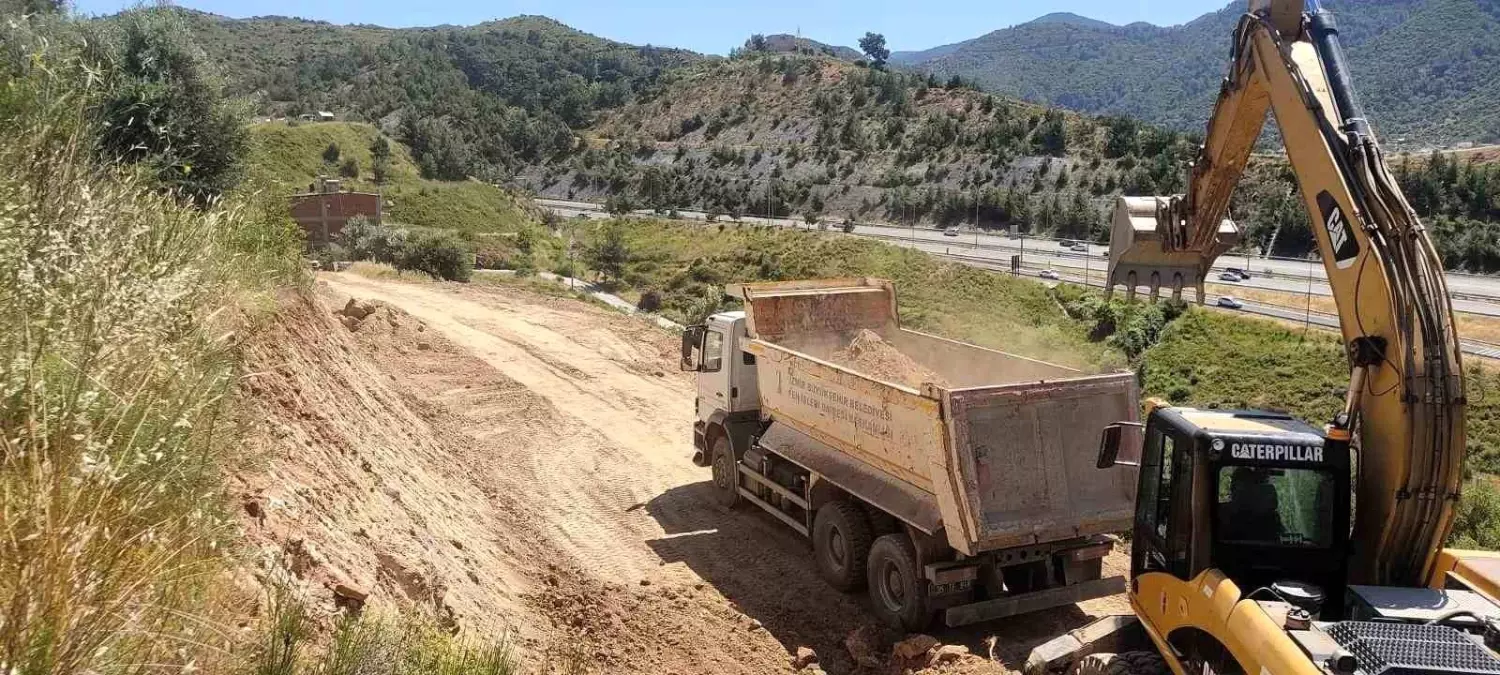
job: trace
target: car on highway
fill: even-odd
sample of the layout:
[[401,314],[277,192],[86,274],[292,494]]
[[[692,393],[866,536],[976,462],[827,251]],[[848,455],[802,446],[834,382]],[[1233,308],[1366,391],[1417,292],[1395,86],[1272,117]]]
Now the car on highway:
[[1078,252],[1087,253],[1087,246],[1084,244],[1076,244],[1069,249],[1074,252]]
[[1234,297],[1228,296],[1222,296],[1217,300],[1217,305],[1220,307],[1239,310],[1243,308],[1243,303]]
[[1065,248],[1071,248],[1076,244],[1071,240],[1059,240],[1059,246]]
[[1230,267],[1232,268],[1226,268],[1226,273],[1236,275],[1241,280],[1248,280],[1252,277],[1246,270]]
[[1236,274],[1227,271],[1220,274],[1218,278],[1222,281],[1237,283],[1243,280],[1242,277]]
[[1048,269],[1047,270],[1043,270],[1039,273],[1039,277],[1051,280],[1060,280],[1060,276],[1058,272],[1054,270]]
[[960,235],[959,231],[955,228],[953,229],[948,229],[943,232],[944,236],[951,237],[956,237]]

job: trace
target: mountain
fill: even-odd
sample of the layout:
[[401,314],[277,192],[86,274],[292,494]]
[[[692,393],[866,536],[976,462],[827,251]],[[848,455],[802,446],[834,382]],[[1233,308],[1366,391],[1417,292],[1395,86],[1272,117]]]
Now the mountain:
[[601,110],[620,106],[639,97],[649,97],[664,72],[709,58],[686,50],[630,45],[587,34],[545,17],[521,16],[472,26],[401,29],[339,25],[280,17],[231,19],[201,12],[166,7],[151,9],[186,24],[211,60],[221,65],[230,91],[254,99],[264,115],[281,116],[327,109],[345,120],[370,122],[406,143],[426,177],[454,180],[475,176],[498,180],[528,162],[573,149],[576,129],[586,127]]
[[1113,24],[1067,12],[1057,12],[1042,16],[1028,23],[1031,24],[1063,24],[1092,29],[1112,29],[1117,27]]
[[916,65],[949,55],[962,48],[965,43],[956,43],[915,51],[893,51],[889,58],[889,63],[898,66],[905,66]]
[[[279,156],[287,179],[304,183],[310,172],[329,170],[321,155],[331,142],[365,162],[358,147],[383,136],[403,145],[417,179],[393,168],[387,187],[412,222],[477,230],[506,213],[486,189],[498,183],[545,195],[662,210],[694,208],[731,216],[770,213],[824,223],[848,219],[981,225],[1076,238],[1103,237],[1103,215],[1116,195],[1170,194],[1182,190],[1183,168],[1196,152],[1193,138],[1123,116],[1100,118],[978,91],[964,79],[880,69],[815,53],[746,48],[727,59],[610,41],[541,17],[519,17],[473,26],[390,30],[368,26],[341,26],[276,17],[236,20],[169,8],[154,8],[194,27],[201,47],[224,68],[229,88],[252,99],[271,117],[324,108],[357,125],[338,138],[333,127],[282,122],[260,127],[265,150]],[[1499,267],[1500,171],[1435,157],[1397,160],[1395,171],[1421,216],[1428,217],[1449,262],[1482,271]],[[1463,44],[1485,29],[1472,0],[1381,0],[1368,6],[1388,12],[1411,9],[1398,21],[1371,9],[1345,25],[1351,44],[1407,59],[1443,50],[1431,31],[1460,20],[1479,27],[1448,30]],[[1306,255],[1312,248],[1311,231],[1284,160],[1261,158],[1236,194],[1232,212],[1256,246],[1284,255]],[[1022,34],[1106,36],[1127,47],[1141,35],[1217,44],[1234,16],[1226,11],[1181,27],[1103,27],[1062,17],[1029,25]],[[1459,80],[1463,65],[1427,73],[1465,87],[1465,104],[1482,113],[1489,80]],[[1136,78],[1172,63],[1156,49],[1139,51],[1123,67]],[[1139,102],[1184,79],[1168,75],[1135,90]],[[1365,95],[1373,106],[1385,104],[1392,89]],[[1079,80],[1098,60],[1075,59]],[[1407,78],[1419,94],[1424,80]],[[1093,95],[1108,97],[1107,81]],[[1175,65],[1189,75],[1194,63]]]
[[830,45],[803,37],[786,34],[765,35],[766,51],[781,53],[800,53],[810,55],[823,55],[850,61],[854,61],[864,58],[861,52],[851,47]]
[[[1096,114],[1125,115],[1185,131],[1201,131],[1227,68],[1230,34],[1245,5],[1240,0],[1180,26],[1158,27],[1140,23],[1122,27],[1060,15],[992,32],[978,38],[924,52],[904,53],[895,63],[944,76],[958,74],[994,92]],[[1325,5],[1337,13],[1358,88],[1378,131],[1387,139],[1408,138],[1410,145],[1500,141],[1500,79],[1492,76],[1500,70],[1500,0],[1326,0]]]
[[[954,53],[972,41],[949,44],[922,50],[892,52],[888,62],[897,65],[917,65]],[[1033,20],[1028,24],[1066,24],[1084,28],[1105,29],[1117,28],[1113,24],[1067,12],[1058,12],[1045,15]],[[1132,24],[1132,26],[1147,26],[1150,24]]]

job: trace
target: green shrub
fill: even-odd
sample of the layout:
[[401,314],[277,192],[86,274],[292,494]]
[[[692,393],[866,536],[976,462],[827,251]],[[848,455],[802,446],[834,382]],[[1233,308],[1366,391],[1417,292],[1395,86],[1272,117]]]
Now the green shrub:
[[661,291],[654,289],[649,289],[641,293],[640,297],[637,303],[637,308],[642,311],[649,312],[656,312],[660,310],[662,306],[663,299]]
[[1450,536],[1451,545],[1461,548],[1492,550],[1500,548],[1500,490],[1495,485],[1493,477],[1482,476],[1465,483],[1463,498],[1459,503],[1453,530]]
[[351,259],[386,263],[403,270],[421,271],[439,279],[467,282],[471,279],[477,256],[471,245],[450,231],[424,228],[414,228],[395,225],[374,225],[361,216],[354,216],[341,233],[341,240]]
[[469,245],[450,232],[424,229],[408,231],[403,244],[392,263],[401,269],[420,271],[444,280],[466,282],[471,279],[474,265],[474,254]]

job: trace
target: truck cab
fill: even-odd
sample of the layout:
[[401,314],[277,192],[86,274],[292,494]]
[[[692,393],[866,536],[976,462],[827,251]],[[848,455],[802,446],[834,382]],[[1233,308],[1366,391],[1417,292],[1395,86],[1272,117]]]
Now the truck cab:
[[[733,311],[712,315],[703,324],[688,327],[683,333],[681,347],[681,370],[697,373],[696,385],[693,462],[699,466],[708,466],[712,459],[713,443],[717,440],[709,430],[728,429],[735,435],[743,432],[747,437],[759,416],[759,396],[755,356],[744,349],[749,340],[744,311]],[[740,447],[738,438],[724,438],[734,447]]]

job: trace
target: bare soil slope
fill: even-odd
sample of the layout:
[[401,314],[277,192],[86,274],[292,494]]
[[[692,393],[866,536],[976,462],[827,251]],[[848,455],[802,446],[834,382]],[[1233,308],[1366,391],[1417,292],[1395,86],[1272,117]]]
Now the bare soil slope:
[[[914,671],[922,666],[888,660],[890,636],[874,631],[877,661],[856,662],[845,643],[848,636],[873,623],[860,598],[834,592],[813,573],[806,544],[773,520],[752,512],[727,513],[713,504],[707,472],[690,464],[693,381],[675,370],[676,337],[638,320],[581,302],[509,289],[379,281],[345,274],[323,276],[316,300],[295,302],[250,348],[255,372],[245,380],[262,466],[241,476],[250,536],[333,608],[336,588],[368,594],[367,607],[422,607],[455,629],[483,636],[511,627],[545,673],[582,663],[590,673],[788,673],[798,647],[811,647],[828,673]],[[1070,608],[1009,624],[939,636],[982,653],[997,628],[996,654],[1014,669],[1032,644],[1088,620],[1088,612]],[[931,672],[1004,672],[1006,668],[966,656]],[[374,312],[358,321],[333,314],[353,296]]]

